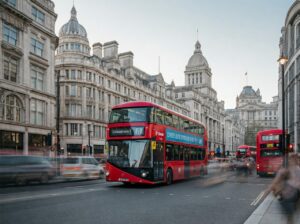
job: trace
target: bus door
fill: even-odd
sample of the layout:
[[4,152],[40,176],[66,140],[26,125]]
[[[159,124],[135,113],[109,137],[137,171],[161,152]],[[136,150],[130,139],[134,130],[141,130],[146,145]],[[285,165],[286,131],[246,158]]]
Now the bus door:
[[163,143],[161,142],[157,142],[156,144],[156,148],[157,149],[153,150],[153,164],[154,180],[162,180],[164,177],[164,156]]
[[189,178],[190,176],[190,149],[188,148],[184,148],[184,176],[185,178]]

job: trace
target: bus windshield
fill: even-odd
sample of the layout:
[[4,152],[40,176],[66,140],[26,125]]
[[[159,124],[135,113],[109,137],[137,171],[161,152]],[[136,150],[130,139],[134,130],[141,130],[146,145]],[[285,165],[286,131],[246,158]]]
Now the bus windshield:
[[109,123],[130,122],[149,122],[150,120],[150,115],[151,107],[138,107],[134,108],[125,108],[113,109],[111,113]]
[[261,150],[261,157],[279,157],[283,155],[282,151],[280,150]]
[[150,140],[122,140],[120,141],[110,141],[108,142],[109,152],[109,156],[108,161],[118,167],[123,168],[130,168],[128,167],[137,168],[150,168],[152,165],[150,145]]
[[246,150],[248,150],[244,148],[240,148],[237,150],[241,153],[239,154],[246,154]]

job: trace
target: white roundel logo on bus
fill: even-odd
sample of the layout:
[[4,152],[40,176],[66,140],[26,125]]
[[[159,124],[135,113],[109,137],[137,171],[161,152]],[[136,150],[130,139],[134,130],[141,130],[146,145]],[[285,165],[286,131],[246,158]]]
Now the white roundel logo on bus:
[[178,168],[178,172],[180,173],[181,172],[181,168]]

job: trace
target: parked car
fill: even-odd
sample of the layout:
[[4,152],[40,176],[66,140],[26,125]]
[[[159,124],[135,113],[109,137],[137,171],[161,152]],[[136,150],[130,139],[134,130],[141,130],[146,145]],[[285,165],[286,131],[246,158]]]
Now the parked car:
[[94,157],[76,156],[77,157],[72,157],[64,158],[62,166],[62,176],[67,179],[95,179],[100,178],[103,173],[104,175],[104,170],[102,166],[100,166],[98,162]]
[[49,161],[45,157],[33,156],[24,156],[8,155],[0,156],[0,184],[15,183],[21,185],[25,184],[31,181],[38,181],[42,183],[47,183],[50,179],[54,177],[55,173],[55,169]]

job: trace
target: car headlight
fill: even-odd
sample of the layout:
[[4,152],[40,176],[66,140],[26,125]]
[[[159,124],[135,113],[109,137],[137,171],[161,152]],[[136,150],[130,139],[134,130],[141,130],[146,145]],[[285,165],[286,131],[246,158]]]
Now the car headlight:
[[106,173],[106,176],[110,176],[108,175],[110,174],[108,170]]

